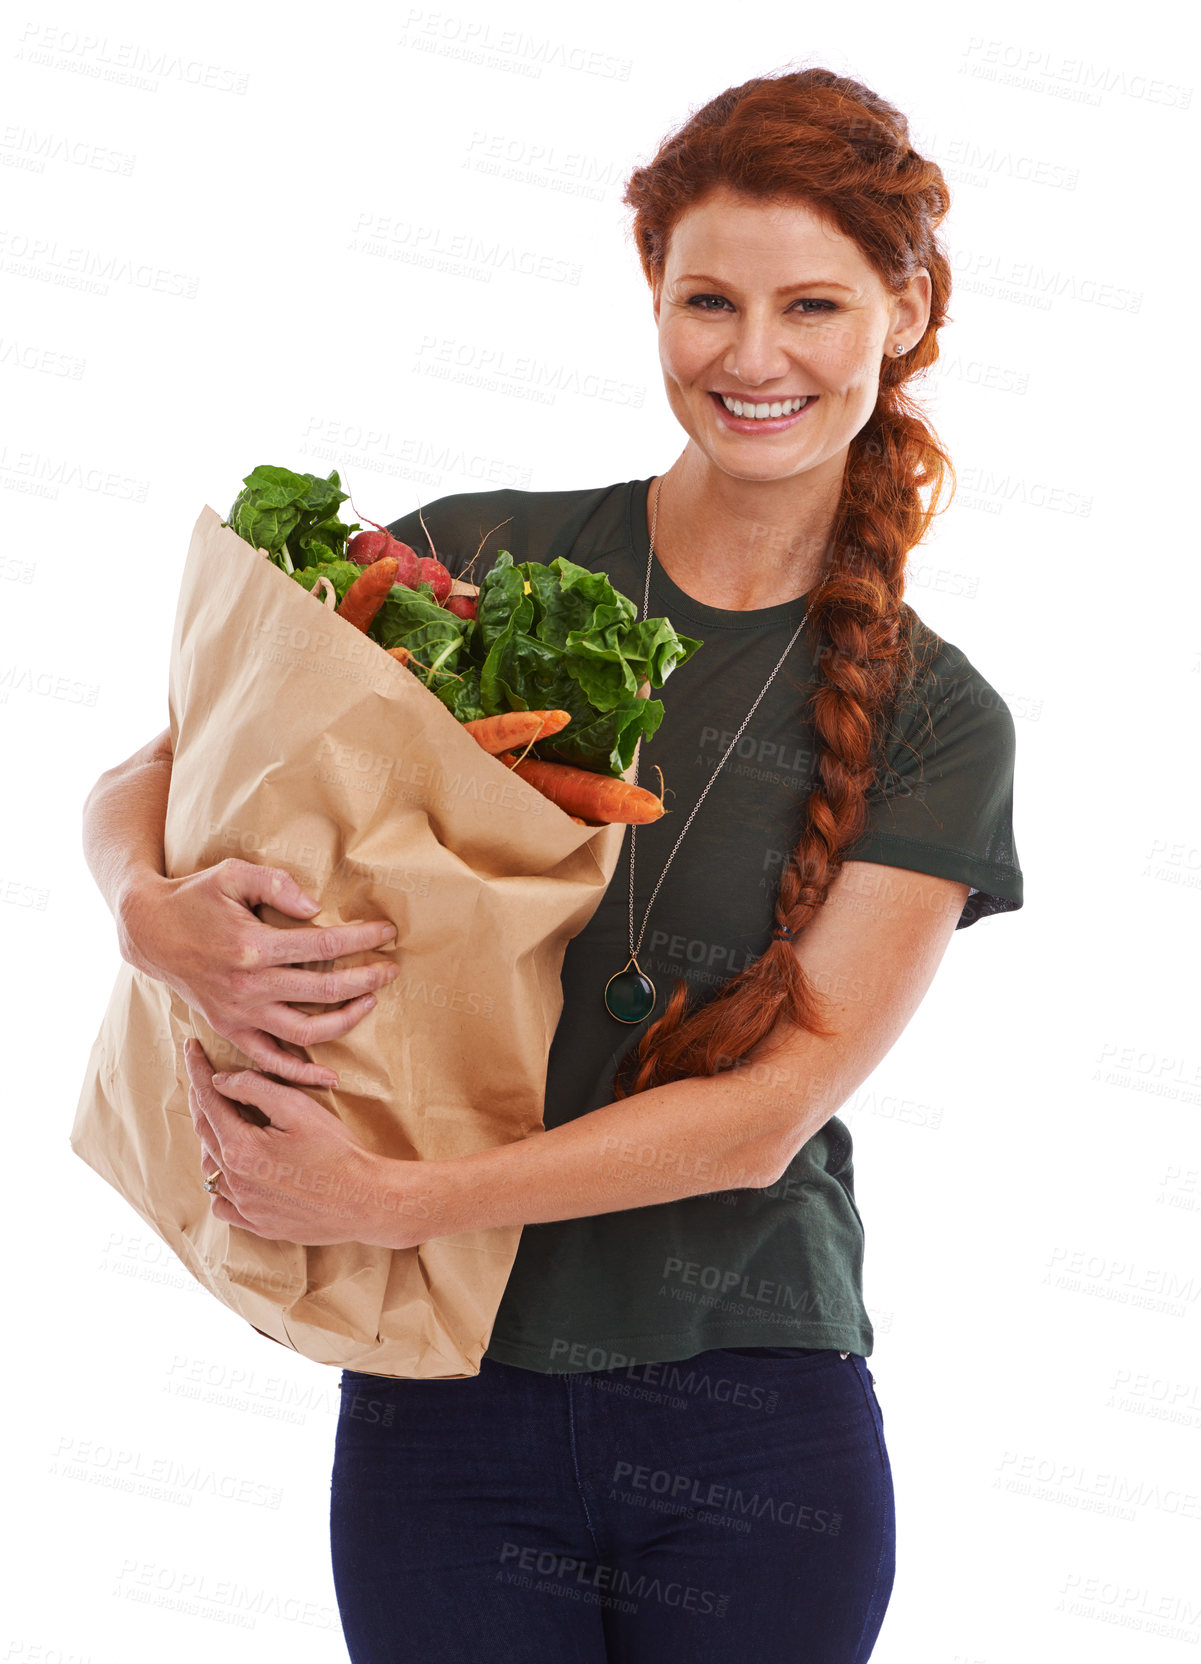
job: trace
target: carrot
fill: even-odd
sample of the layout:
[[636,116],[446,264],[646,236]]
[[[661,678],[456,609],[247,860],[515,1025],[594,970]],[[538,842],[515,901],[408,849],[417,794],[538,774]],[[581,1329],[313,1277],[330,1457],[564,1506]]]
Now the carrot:
[[411,661],[413,656],[410,651],[402,646],[392,648],[384,650],[402,665],[406,665]]
[[655,821],[664,814],[663,802],[653,794],[616,778],[565,765],[530,759],[519,762],[512,753],[504,753],[498,759],[571,816],[578,814],[587,820],[608,823],[618,822],[643,824]]
[[512,711],[489,717],[467,721],[462,725],[490,755],[494,755],[529,744],[559,732],[570,722],[570,713],[560,710],[543,711]]
[[349,587],[337,609],[338,614],[357,628],[366,632],[382,605],[397,576],[400,562],[394,557],[384,557],[367,566]]

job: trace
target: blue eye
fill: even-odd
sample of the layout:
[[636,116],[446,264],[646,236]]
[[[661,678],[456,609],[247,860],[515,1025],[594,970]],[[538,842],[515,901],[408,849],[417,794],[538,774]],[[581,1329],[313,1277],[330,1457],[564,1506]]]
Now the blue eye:
[[[724,297],[715,294],[701,293],[689,298],[685,305],[697,310],[714,312],[727,308],[731,305]],[[837,303],[827,299],[818,297],[802,297],[793,304],[793,309],[802,309],[802,315],[814,315],[805,310],[812,307],[822,311],[830,311],[837,310]]]

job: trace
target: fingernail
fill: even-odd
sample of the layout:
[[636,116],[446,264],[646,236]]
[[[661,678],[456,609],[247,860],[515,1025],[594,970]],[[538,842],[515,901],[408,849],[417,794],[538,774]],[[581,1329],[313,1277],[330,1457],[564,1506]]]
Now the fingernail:
[[364,1002],[364,1010],[368,1011],[375,1007],[377,1002],[373,995],[367,995]]
[[302,893],[299,899],[300,905],[312,911],[319,910],[320,903],[307,895]]
[[326,1077],[324,1084],[331,1087],[336,1087],[339,1083],[339,1078],[336,1074],[332,1074]]
[[223,1085],[229,1078],[228,1072],[213,1073],[212,1080],[213,1084],[219,1086]]

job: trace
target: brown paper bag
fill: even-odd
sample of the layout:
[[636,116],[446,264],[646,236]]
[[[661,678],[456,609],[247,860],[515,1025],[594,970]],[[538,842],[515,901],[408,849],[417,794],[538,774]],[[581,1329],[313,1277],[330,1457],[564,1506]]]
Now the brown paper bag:
[[[196,522],[182,580],[170,665],[170,719],[174,758],[165,837],[167,875],[185,876],[232,856],[287,869],[322,904],[315,925],[378,917],[394,922],[400,975],[377,994],[377,1007],[342,1040],[313,1046],[305,1055],[339,1072],[337,1089],[308,1089],[374,1151],[402,1158],[449,1159],[522,1138],[541,1125],[547,1054],[561,1009],[560,971],[566,944],[590,919],[616,866],[625,828],[580,826],[483,750],[418,679],[239,538],[207,507]],[[118,1190],[209,1290],[264,1334],[319,1362],[404,1378],[476,1375],[520,1239],[520,1226],[433,1238],[417,1249],[392,1251],[353,1243],[316,1247],[277,1243],[213,1219],[189,1108],[183,1042],[195,1034],[217,1069],[250,1063],[166,986],[124,965],[92,1051],[71,1137],[74,1152]],[[302,922],[263,908],[267,922],[294,927]]]

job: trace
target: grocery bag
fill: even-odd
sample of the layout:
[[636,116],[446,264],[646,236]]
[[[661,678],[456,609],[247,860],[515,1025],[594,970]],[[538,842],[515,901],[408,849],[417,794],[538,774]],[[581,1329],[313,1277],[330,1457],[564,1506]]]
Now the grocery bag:
[[[284,928],[385,918],[395,923],[398,977],[377,992],[377,1006],[341,1040],[291,1050],[339,1073],[337,1088],[304,1088],[372,1150],[395,1158],[443,1160],[506,1144],[540,1129],[548,1051],[562,1007],[560,972],[566,944],[590,919],[615,869],[626,827],[580,825],[484,751],[419,679],[245,542],[208,506],[196,522],[183,574],[171,652],[169,696],[173,765],[165,828],[166,875],[187,876],[231,856],[287,869],[322,908],[312,920],[298,921],[264,906],[258,915]],[[72,1150],[122,1195],[208,1290],[263,1334],[318,1362],[394,1377],[465,1377],[477,1374],[519,1241],[520,1225],[435,1237],[415,1248],[392,1250],[350,1242],[314,1247],[274,1241],[214,1219],[189,1105],[183,1042],[195,1035],[217,1070],[254,1065],[164,984],[124,964],[91,1053],[71,1135]]]

